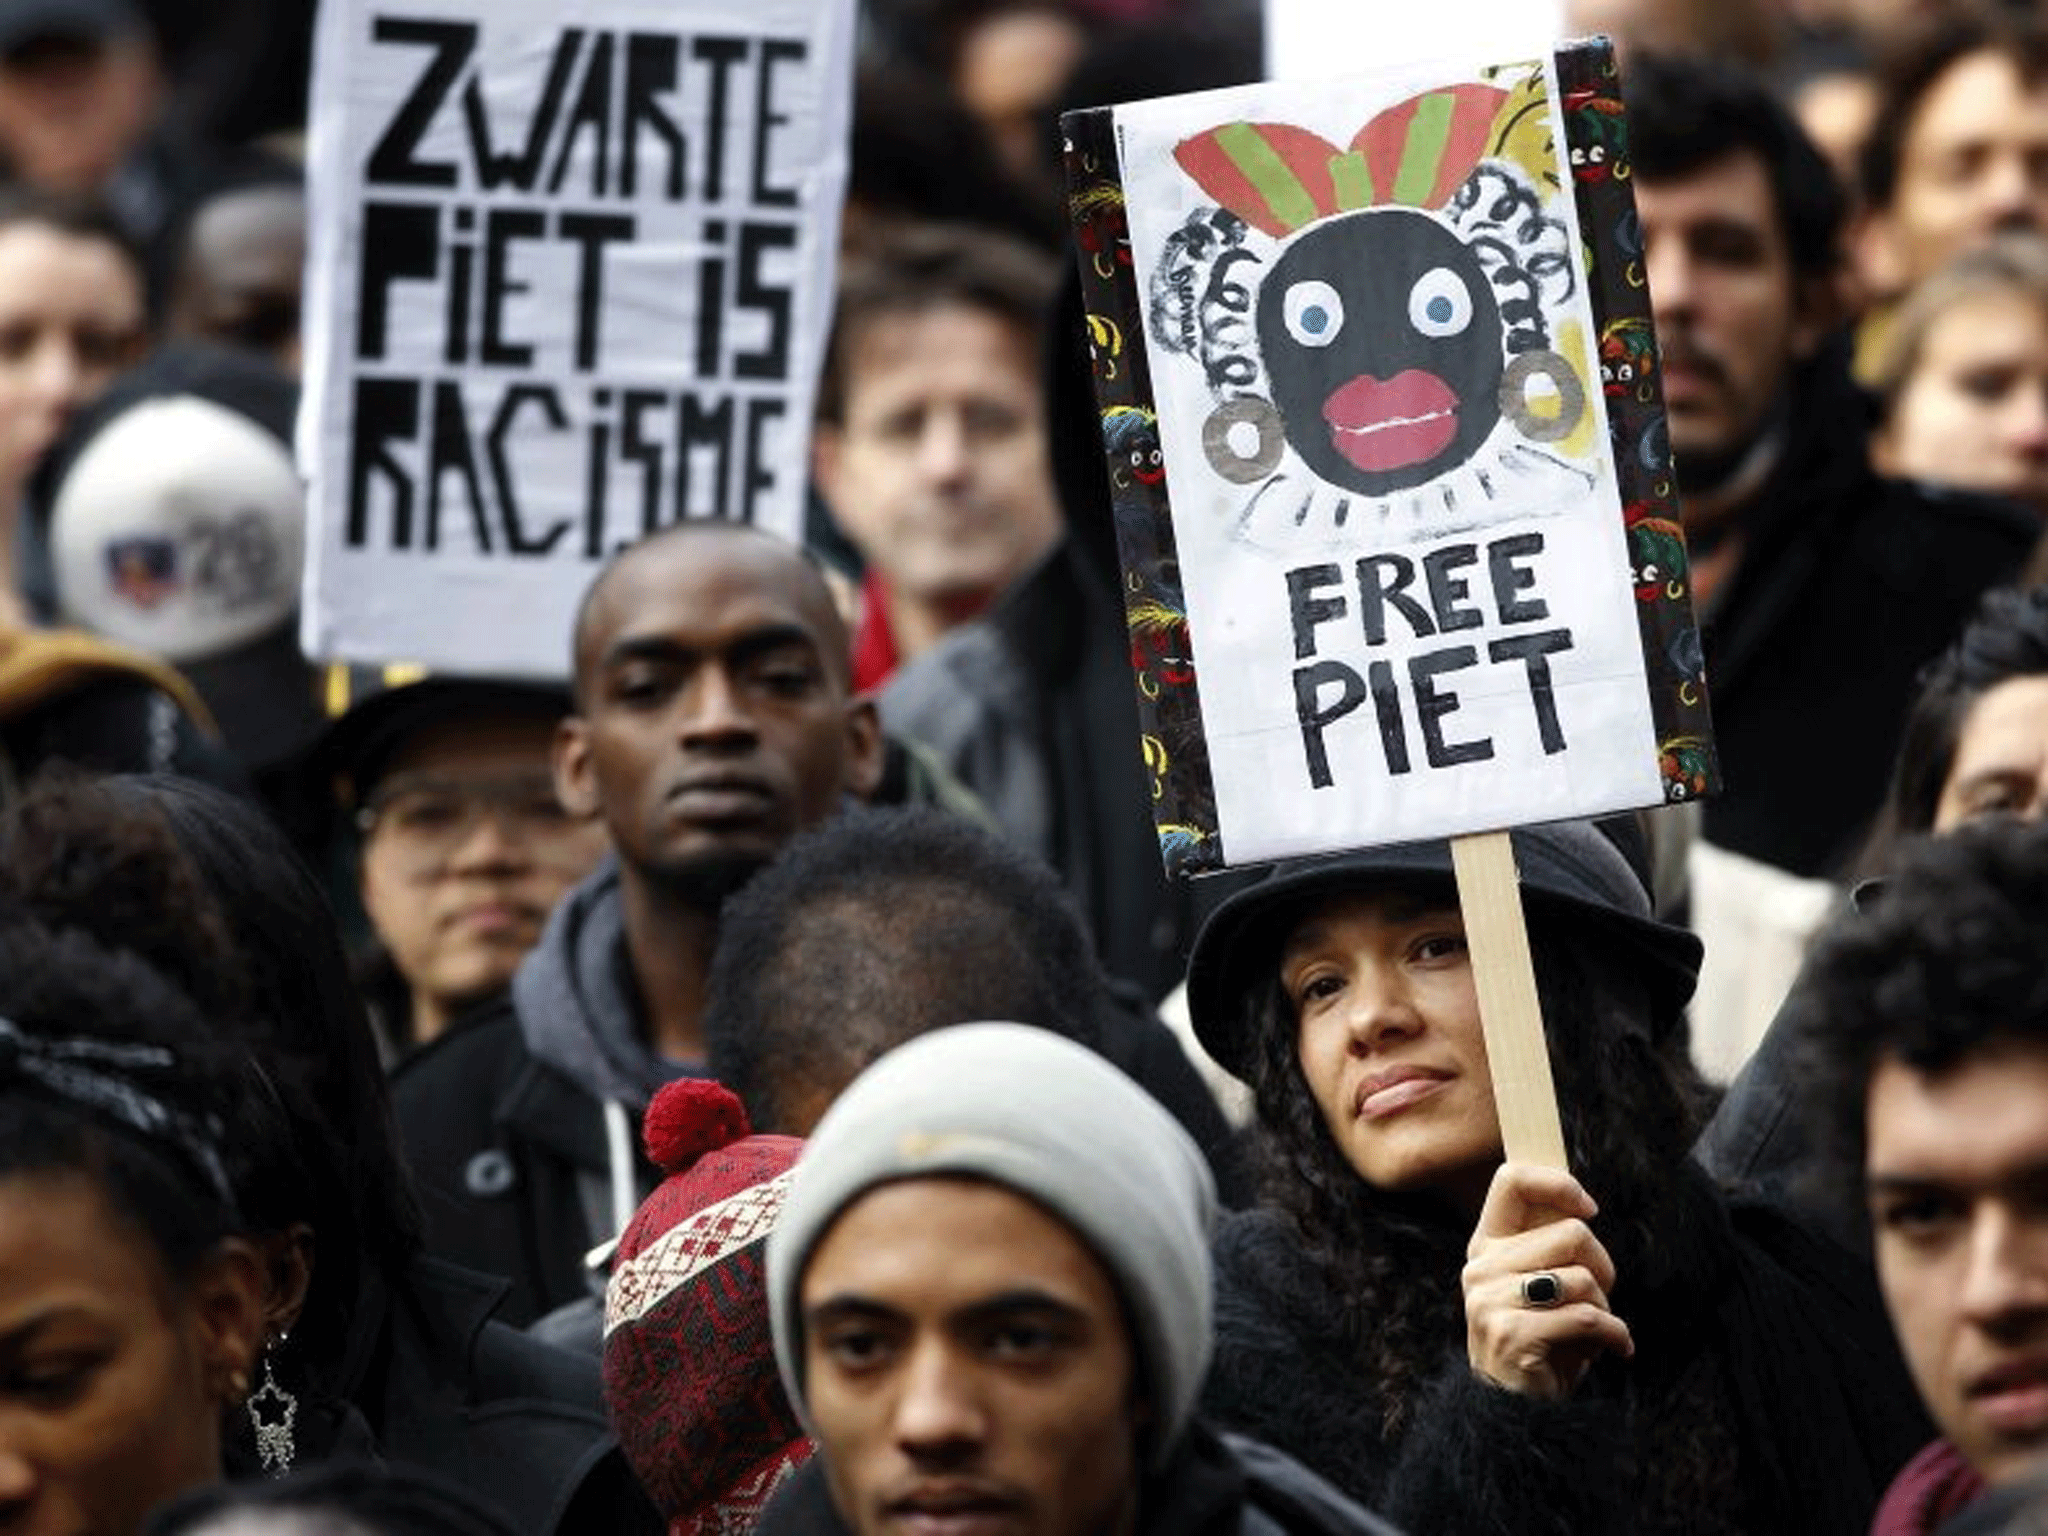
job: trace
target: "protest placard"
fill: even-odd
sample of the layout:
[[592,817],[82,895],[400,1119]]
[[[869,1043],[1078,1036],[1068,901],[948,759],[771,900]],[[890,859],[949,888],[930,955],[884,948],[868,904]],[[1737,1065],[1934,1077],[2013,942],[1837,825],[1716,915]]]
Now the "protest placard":
[[1513,65],[1411,65],[1361,81],[1257,86],[1076,114],[1067,119],[1072,198],[1159,828],[1168,867],[1187,870],[1615,811],[1705,793],[1716,777],[1655,364],[1610,51],[1588,43]]
[[802,524],[811,405],[828,322],[850,104],[854,0],[433,0],[336,0],[320,7],[311,120],[306,385],[298,438],[312,521],[301,636],[309,656],[376,662],[399,656],[440,669],[549,676],[564,670],[572,607],[599,562],[643,533],[690,516],[741,519],[796,535]]
[[1718,780],[1628,170],[1622,101],[1611,50],[1598,40],[1518,62],[1401,64],[1365,80],[1264,85],[1068,115],[1070,197],[1127,601],[1143,743],[1165,863],[1181,873],[1347,847],[1450,836],[1507,1156],[1565,1165],[1507,827],[1650,806],[1713,791]]

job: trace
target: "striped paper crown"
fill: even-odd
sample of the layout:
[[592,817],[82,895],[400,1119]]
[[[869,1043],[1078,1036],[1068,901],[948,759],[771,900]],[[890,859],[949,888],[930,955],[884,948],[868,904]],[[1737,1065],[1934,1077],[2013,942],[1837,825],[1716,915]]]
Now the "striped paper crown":
[[1183,140],[1175,150],[1176,161],[1209,196],[1262,232],[1279,239],[1330,215],[1391,203],[1429,209],[1445,204],[1486,153],[1509,94],[1489,85],[1465,84],[1424,92],[1378,112],[1343,149],[1310,130],[1288,124],[1228,123]]

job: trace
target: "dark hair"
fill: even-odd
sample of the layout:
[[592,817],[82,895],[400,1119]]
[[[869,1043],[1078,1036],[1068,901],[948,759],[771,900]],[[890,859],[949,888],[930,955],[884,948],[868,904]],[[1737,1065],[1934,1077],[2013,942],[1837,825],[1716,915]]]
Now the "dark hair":
[[252,806],[190,780],[138,777],[39,783],[12,811],[6,823],[4,877],[18,901],[48,920],[80,928],[135,951],[180,982],[255,1061],[276,1093],[276,1120],[239,1165],[237,1193],[253,1231],[279,1232],[302,1220],[313,1227],[319,1250],[294,1349],[315,1372],[339,1369],[366,1270],[392,1277],[420,1246],[420,1218],[398,1152],[381,1065],[331,911],[317,885],[275,828]]
[[73,238],[96,241],[113,249],[133,272],[140,292],[148,291],[149,273],[142,250],[110,206],[96,197],[48,190],[18,182],[0,189],[0,230],[19,224],[40,224]]
[[1733,64],[1641,53],[1631,55],[1624,77],[1630,157],[1635,176],[1646,182],[1678,180],[1739,153],[1755,156],[1766,174],[1795,277],[1803,282],[1830,279],[1838,267],[1845,208],[1843,195],[1826,161],[1799,123],[1758,76]]
[[[1345,1306],[1338,1323],[1373,1385],[1389,1433],[1405,1428],[1422,1388],[1438,1373],[1447,1341],[1461,1335],[1458,1270],[1464,1258],[1470,1223],[1428,1198],[1376,1189],[1345,1160],[1316,1105],[1300,1065],[1295,1011],[1281,989],[1277,969],[1270,985],[1244,1001],[1257,1026],[1258,1056],[1251,1076],[1261,1134],[1265,1198],[1293,1223],[1306,1258]],[[1625,1273],[1648,1248],[1653,1209],[1683,1162],[1708,1109],[1710,1093],[1688,1056],[1685,1032],[1656,1017],[1649,987],[1594,938],[1530,914],[1531,945],[1570,1165],[1601,1206],[1595,1227]]]
[[1823,1165],[1859,1209],[1868,1082],[1880,1059],[1896,1058],[1919,1072],[1938,1073],[1999,1040],[2048,1041],[2048,825],[2003,820],[1970,824],[1942,837],[1919,837],[1902,844],[1883,888],[1844,912],[1816,943],[1789,1004],[1803,1059],[1802,1081],[1814,1095],[1824,1133]]
[[741,1096],[753,1125],[762,1132],[788,1131],[793,1086],[822,1087],[830,1096],[892,1046],[937,1027],[993,1019],[1032,1023],[1093,1045],[1095,1006],[1105,985],[1084,927],[1057,878],[1043,865],[966,820],[928,807],[850,811],[799,837],[723,909],[709,983],[705,1026],[710,1072]]
[[2007,58],[2031,88],[2048,82],[2048,31],[2037,20],[2000,8],[1947,9],[1928,24],[1902,33],[1877,61],[1878,99],[1870,131],[1859,154],[1858,179],[1866,205],[1878,209],[1889,207],[1897,192],[1907,141],[1922,102],[1957,63],[1974,54],[1992,52]]
[[[0,1176],[83,1174],[104,1190],[113,1209],[148,1237],[173,1282],[185,1282],[222,1239],[245,1230],[229,1186],[237,1177],[235,1136],[258,1114],[240,1053],[210,1044],[208,1024],[195,1005],[146,963],[77,931],[54,931],[11,909],[0,920],[0,1015],[26,1039],[0,1054]],[[156,1126],[147,1132],[76,1089],[50,1083],[34,1066],[38,1051],[60,1042],[69,1047],[161,1047],[162,1059],[156,1063],[82,1064],[86,1071],[154,1100]]]
[[852,354],[863,332],[879,320],[957,306],[984,312],[1013,327],[1026,344],[1021,361],[1035,373],[1041,338],[1057,288],[1059,268],[1046,253],[1006,235],[969,225],[925,223],[901,226],[843,259],[837,288],[834,326],[820,382],[816,412],[820,421],[842,422],[852,387]]
[[1922,670],[1919,684],[1903,724],[1900,745],[1888,798],[1864,864],[1874,871],[1882,867],[1884,855],[1898,838],[1932,829],[1942,790],[1951,773],[1965,720],[1974,705],[1987,691],[2015,678],[2048,674],[2048,588],[1999,588],[1984,594],[1975,613],[1952,645]]

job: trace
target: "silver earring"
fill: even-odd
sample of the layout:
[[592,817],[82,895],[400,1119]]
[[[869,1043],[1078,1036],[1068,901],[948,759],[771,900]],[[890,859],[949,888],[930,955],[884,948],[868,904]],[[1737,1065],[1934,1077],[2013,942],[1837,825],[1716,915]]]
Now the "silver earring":
[[297,1452],[293,1432],[298,1410],[298,1398],[279,1384],[274,1369],[274,1356],[287,1340],[289,1333],[281,1331],[264,1349],[262,1384],[245,1401],[255,1437],[257,1451],[264,1470],[272,1476],[281,1476],[291,1468]]

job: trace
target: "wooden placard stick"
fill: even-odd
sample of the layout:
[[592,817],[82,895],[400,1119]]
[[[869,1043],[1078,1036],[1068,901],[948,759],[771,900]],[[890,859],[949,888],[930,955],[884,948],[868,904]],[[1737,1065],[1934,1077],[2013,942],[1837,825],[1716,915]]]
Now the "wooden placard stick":
[[1452,837],[1451,849],[1506,1159],[1564,1170],[1568,1166],[1536,988],[1512,843],[1506,831]]

